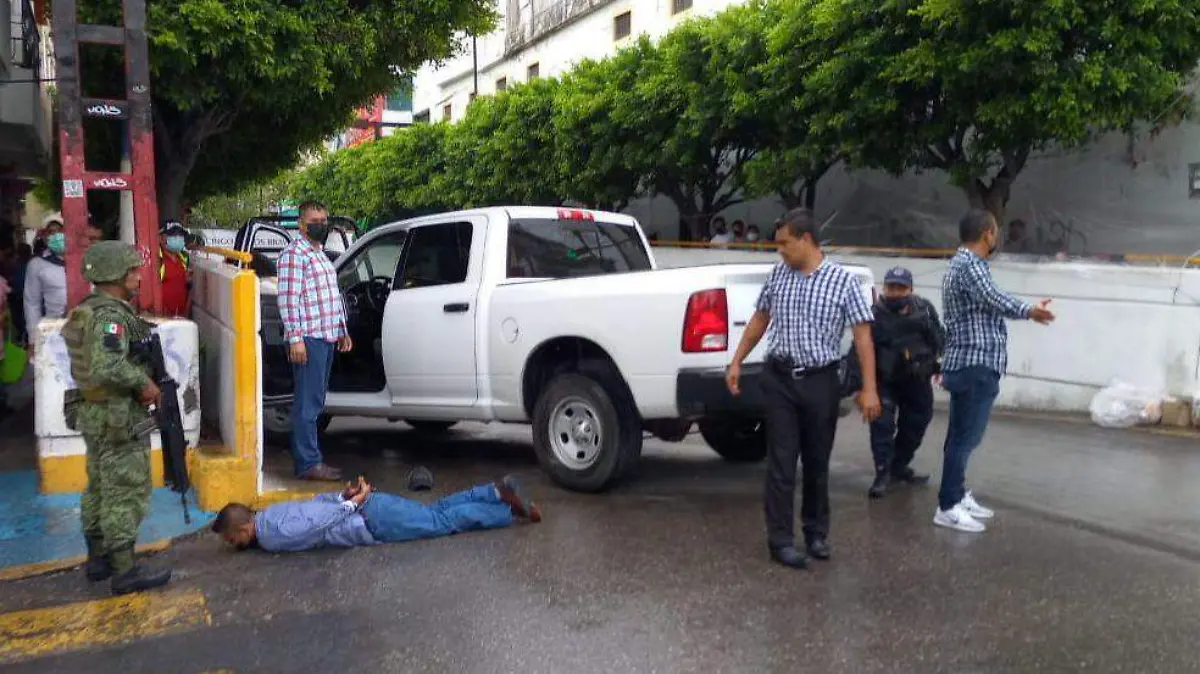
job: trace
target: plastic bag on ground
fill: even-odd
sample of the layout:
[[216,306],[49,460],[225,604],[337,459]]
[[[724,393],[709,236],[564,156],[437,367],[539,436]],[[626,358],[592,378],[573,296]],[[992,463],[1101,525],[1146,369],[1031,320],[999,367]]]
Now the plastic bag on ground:
[[1141,388],[1120,380],[1115,381],[1101,390],[1093,397],[1089,407],[1091,418],[1097,425],[1107,428],[1127,428],[1139,425],[1157,424],[1161,419],[1163,392],[1151,389]]

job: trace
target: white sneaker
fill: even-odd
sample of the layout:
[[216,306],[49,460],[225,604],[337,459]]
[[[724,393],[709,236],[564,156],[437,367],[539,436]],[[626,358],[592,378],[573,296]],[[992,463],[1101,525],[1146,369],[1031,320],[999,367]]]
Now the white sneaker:
[[960,504],[974,519],[990,519],[995,515],[994,511],[979,504],[974,498],[972,492],[968,491],[960,503]]
[[956,505],[947,511],[937,510],[933,519],[935,525],[969,533],[983,533],[986,529],[984,524],[970,515],[961,503]]

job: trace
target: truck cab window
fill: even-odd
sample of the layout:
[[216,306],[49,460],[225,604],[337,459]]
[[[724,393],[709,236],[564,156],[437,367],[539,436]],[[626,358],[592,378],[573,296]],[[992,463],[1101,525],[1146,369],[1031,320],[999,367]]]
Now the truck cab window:
[[468,223],[446,223],[422,226],[409,231],[412,240],[405,258],[401,287],[405,289],[463,283],[467,277],[472,237],[472,225]]
[[650,259],[636,228],[615,223],[580,220],[522,219],[511,222],[508,233],[507,278],[570,278],[636,271],[647,271],[651,269]]
[[390,288],[396,272],[403,248],[406,232],[398,231],[380,237],[368,243],[354,254],[354,258],[344,264],[339,274],[339,286],[343,292],[358,284],[368,282],[374,279],[388,279]]

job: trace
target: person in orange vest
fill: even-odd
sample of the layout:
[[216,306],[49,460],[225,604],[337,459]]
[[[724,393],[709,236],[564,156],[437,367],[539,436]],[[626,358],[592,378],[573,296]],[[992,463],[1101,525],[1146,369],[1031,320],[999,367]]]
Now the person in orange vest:
[[163,311],[164,315],[172,317],[186,317],[190,315],[190,293],[191,277],[189,256],[186,247],[188,232],[178,221],[168,220],[163,225],[160,231],[160,257],[159,276],[161,284]]

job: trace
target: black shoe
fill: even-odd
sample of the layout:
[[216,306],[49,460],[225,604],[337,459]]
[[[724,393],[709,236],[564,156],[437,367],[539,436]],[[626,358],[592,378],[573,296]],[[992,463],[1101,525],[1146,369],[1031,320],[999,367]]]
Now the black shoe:
[[786,546],[777,548],[770,548],[770,556],[773,561],[784,566],[795,569],[805,569],[809,566],[806,557],[797,550],[795,546]]
[[88,556],[84,569],[86,578],[92,582],[97,582],[105,580],[112,576],[112,567],[107,555],[102,552],[103,546],[99,541],[87,540]]
[[111,589],[113,595],[121,595],[160,587],[167,584],[171,578],[172,573],[171,569],[152,569],[136,564],[130,571],[112,578]]
[[806,544],[807,553],[812,557],[819,560],[829,560],[831,556],[831,549],[827,542],[824,538],[819,538],[811,541]]
[[869,498],[876,499],[883,497],[886,493],[892,481],[892,477],[885,471],[877,472],[875,479],[868,491]]
[[930,475],[916,473],[911,467],[905,467],[901,469],[893,470],[891,477],[894,481],[906,483],[912,485],[924,485],[928,483],[930,479]]

